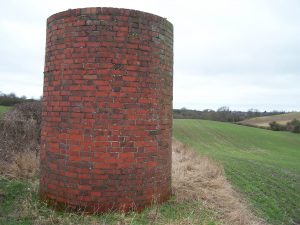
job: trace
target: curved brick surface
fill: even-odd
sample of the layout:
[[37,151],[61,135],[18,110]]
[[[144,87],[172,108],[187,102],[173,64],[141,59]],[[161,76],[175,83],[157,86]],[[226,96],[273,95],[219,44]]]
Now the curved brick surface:
[[102,212],[110,210],[140,210],[151,203],[154,199],[159,202],[166,200],[171,194],[171,150],[173,47],[173,26],[163,18],[150,14],[134,10],[107,8],[87,8],[70,10],[53,15],[47,19],[47,36],[44,81],[43,116],[41,147],[41,169],[40,192],[41,198],[59,207],[82,208],[90,212]]

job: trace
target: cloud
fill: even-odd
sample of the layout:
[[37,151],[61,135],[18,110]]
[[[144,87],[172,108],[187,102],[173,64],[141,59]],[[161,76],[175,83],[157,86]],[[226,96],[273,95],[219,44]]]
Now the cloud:
[[174,108],[178,108],[185,107],[193,109],[216,109],[224,105],[228,106],[233,109],[240,109],[247,110],[251,108],[257,108],[261,110],[292,110],[299,109],[299,104],[297,104],[297,99],[300,99],[300,94],[298,85],[300,82],[300,77],[296,74],[275,75],[269,76],[268,75],[262,76],[258,79],[250,74],[247,76],[238,76],[231,74],[220,74],[217,76],[206,75],[196,76],[185,76],[182,74],[175,76],[174,82],[174,96],[177,100],[174,104]]
[[0,68],[0,72],[31,72],[35,73],[37,67],[40,71],[42,68],[44,58],[43,58],[45,46],[45,28],[32,24],[20,21],[0,20],[0,25],[1,33],[0,42],[5,44],[0,45],[0,49],[2,54]]
[[38,98],[42,96],[43,86],[41,85],[43,81],[43,79],[42,75],[38,76],[33,76],[32,73],[28,73],[21,71],[23,72],[15,72],[17,73],[12,72],[6,73],[8,72],[0,72],[0,88],[1,92],[8,94],[9,93],[14,93],[18,96],[20,96],[24,95],[27,97],[32,98]]
[[[175,65],[178,70],[200,75],[204,73],[206,74],[229,73],[244,74],[271,73],[275,72],[288,73],[299,73],[300,69],[300,65],[298,61],[300,54],[300,43],[298,39],[300,32],[300,25],[278,16],[278,8],[272,12],[271,8],[279,1],[273,1],[268,4],[261,4],[254,0],[252,5],[247,0],[248,4],[240,4],[230,11],[223,10],[214,14],[215,18],[207,17],[206,20],[200,20],[194,13],[183,21],[178,29],[185,31],[175,36]],[[198,21],[191,24],[187,21]],[[300,14],[297,14],[298,20],[300,19]],[[233,4],[237,1],[228,1]]]
[[300,89],[296,86],[299,84],[300,70],[299,60],[300,56],[300,2],[296,0],[221,0],[201,1],[189,0],[184,1],[174,0],[159,1],[125,0],[76,0],[47,0],[43,1],[33,0],[23,1],[12,0],[3,2],[0,18],[0,52],[0,91],[7,92],[15,92],[20,95],[24,94],[39,97],[42,93],[42,88],[46,25],[46,19],[52,14],[72,8],[96,6],[107,7],[130,8],[150,12],[167,18],[174,26],[174,107],[179,108],[184,106],[197,109],[204,108],[216,108],[223,105],[233,106],[237,108],[300,109],[300,106],[294,103],[300,96]]

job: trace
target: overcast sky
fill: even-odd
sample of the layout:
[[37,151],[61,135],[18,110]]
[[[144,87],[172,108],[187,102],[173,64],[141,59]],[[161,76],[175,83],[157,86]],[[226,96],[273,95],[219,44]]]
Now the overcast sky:
[[53,14],[70,8],[89,7],[114,7],[135,9],[156,14],[166,18],[174,24],[174,108],[205,109],[216,109],[221,106],[228,106],[232,109],[245,110],[252,108],[263,110],[300,110],[300,0],[187,0],[183,1],[171,0],[98,0],[29,0],[23,1],[17,0],[1,1],[0,28],[0,91],[7,93],[13,92],[20,96],[24,95],[37,98],[42,95],[44,56],[45,52],[46,18]]

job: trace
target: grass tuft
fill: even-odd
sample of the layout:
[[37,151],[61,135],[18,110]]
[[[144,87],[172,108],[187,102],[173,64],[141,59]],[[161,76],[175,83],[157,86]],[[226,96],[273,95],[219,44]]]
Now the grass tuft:
[[25,151],[27,152],[21,152],[13,153],[13,156],[11,162],[1,161],[0,159],[0,175],[4,175],[7,177],[15,179],[30,179],[34,178],[38,175],[39,169],[39,159],[38,155],[34,152],[30,151]]

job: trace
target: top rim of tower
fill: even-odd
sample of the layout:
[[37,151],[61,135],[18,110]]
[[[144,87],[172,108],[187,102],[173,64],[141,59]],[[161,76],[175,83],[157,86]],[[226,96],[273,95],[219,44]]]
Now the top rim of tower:
[[138,17],[142,17],[150,19],[155,21],[159,21],[167,23],[173,28],[173,24],[165,18],[154,14],[138,10],[132,9],[123,8],[107,7],[88,7],[86,8],[80,8],[70,9],[56,13],[52,15],[47,18],[47,24],[48,24],[56,20],[62,19],[70,16],[91,15],[108,15]]

